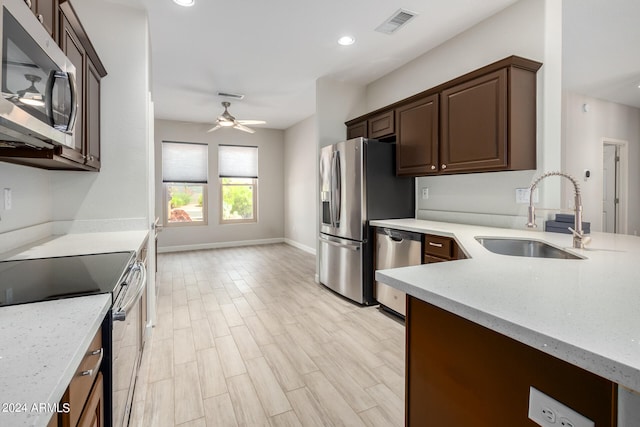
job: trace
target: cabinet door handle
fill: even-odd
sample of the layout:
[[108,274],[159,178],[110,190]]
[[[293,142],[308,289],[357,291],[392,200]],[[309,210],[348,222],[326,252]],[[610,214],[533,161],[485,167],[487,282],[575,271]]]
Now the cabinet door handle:
[[447,165],[446,164],[442,164],[441,168],[444,169],[448,168],[447,167]]
[[31,0],[25,0],[25,2],[30,9],[32,7],[32,3]]
[[37,17],[38,21],[42,24],[44,23],[44,18],[42,14],[38,14]]
[[435,247],[442,248],[443,246],[444,245],[440,243],[428,242],[429,245]]
[[435,165],[431,165],[431,170],[435,170],[436,168],[436,166]]
[[100,355],[99,359],[98,360],[93,369],[86,370],[79,373],[79,376],[83,377],[84,376],[92,376],[95,370],[96,372],[100,367],[101,363],[103,359],[103,348],[101,348],[93,351],[89,351],[89,354],[93,356],[94,355]]

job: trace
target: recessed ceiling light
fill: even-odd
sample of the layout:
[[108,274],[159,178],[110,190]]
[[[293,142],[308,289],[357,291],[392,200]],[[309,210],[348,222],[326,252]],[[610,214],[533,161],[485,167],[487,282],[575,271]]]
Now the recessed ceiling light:
[[338,44],[343,45],[341,46],[346,46],[354,44],[355,40],[353,37],[349,36],[343,36],[338,39]]
[[174,2],[175,3],[181,6],[188,7],[193,6],[195,2],[195,0],[173,0]]

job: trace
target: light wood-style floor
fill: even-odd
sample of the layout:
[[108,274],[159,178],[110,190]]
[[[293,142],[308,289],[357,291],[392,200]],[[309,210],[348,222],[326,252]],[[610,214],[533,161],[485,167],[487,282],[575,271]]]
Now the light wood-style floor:
[[158,255],[158,322],[145,349],[137,387],[131,425],[136,426],[363,426],[402,426],[404,422],[404,325],[373,307],[362,307],[349,302],[314,282],[315,257],[285,244],[163,254]]

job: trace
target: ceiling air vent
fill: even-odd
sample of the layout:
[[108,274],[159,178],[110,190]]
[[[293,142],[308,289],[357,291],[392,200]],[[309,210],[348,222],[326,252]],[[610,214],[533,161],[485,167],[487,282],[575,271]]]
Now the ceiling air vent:
[[416,16],[418,14],[404,9],[400,9],[394,13],[394,14],[375,29],[376,31],[387,34],[393,34]]
[[222,97],[229,98],[237,100],[241,100],[245,97],[244,96],[243,94],[238,94],[222,92],[218,92],[217,95]]

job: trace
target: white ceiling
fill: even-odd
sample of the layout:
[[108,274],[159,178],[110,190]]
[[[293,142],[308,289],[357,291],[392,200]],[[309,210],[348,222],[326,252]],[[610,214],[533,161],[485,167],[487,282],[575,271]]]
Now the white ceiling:
[[[329,76],[339,80],[367,84],[406,63],[511,4],[517,0],[346,0],[303,1],[299,0],[239,0],[235,1],[197,0],[195,6],[188,8],[179,7],[170,0],[141,0],[148,11],[151,31],[153,87],[156,117],[173,120],[212,123],[222,111],[221,98],[215,94],[220,91],[246,94],[243,101],[231,101],[230,113],[240,119],[260,119],[268,121],[263,127],[284,129],[313,114],[315,110],[315,81],[320,77]],[[392,36],[374,32],[375,28],[400,8],[416,12],[418,16]],[[346,33],[356,37],[356,43],[349,47],[338,46],[337,39]]]
[[640,15],[640,0],[563,0],[563,87],[568,90],[595,97],[640,108],[640,53],[640,26],[638,22]]

